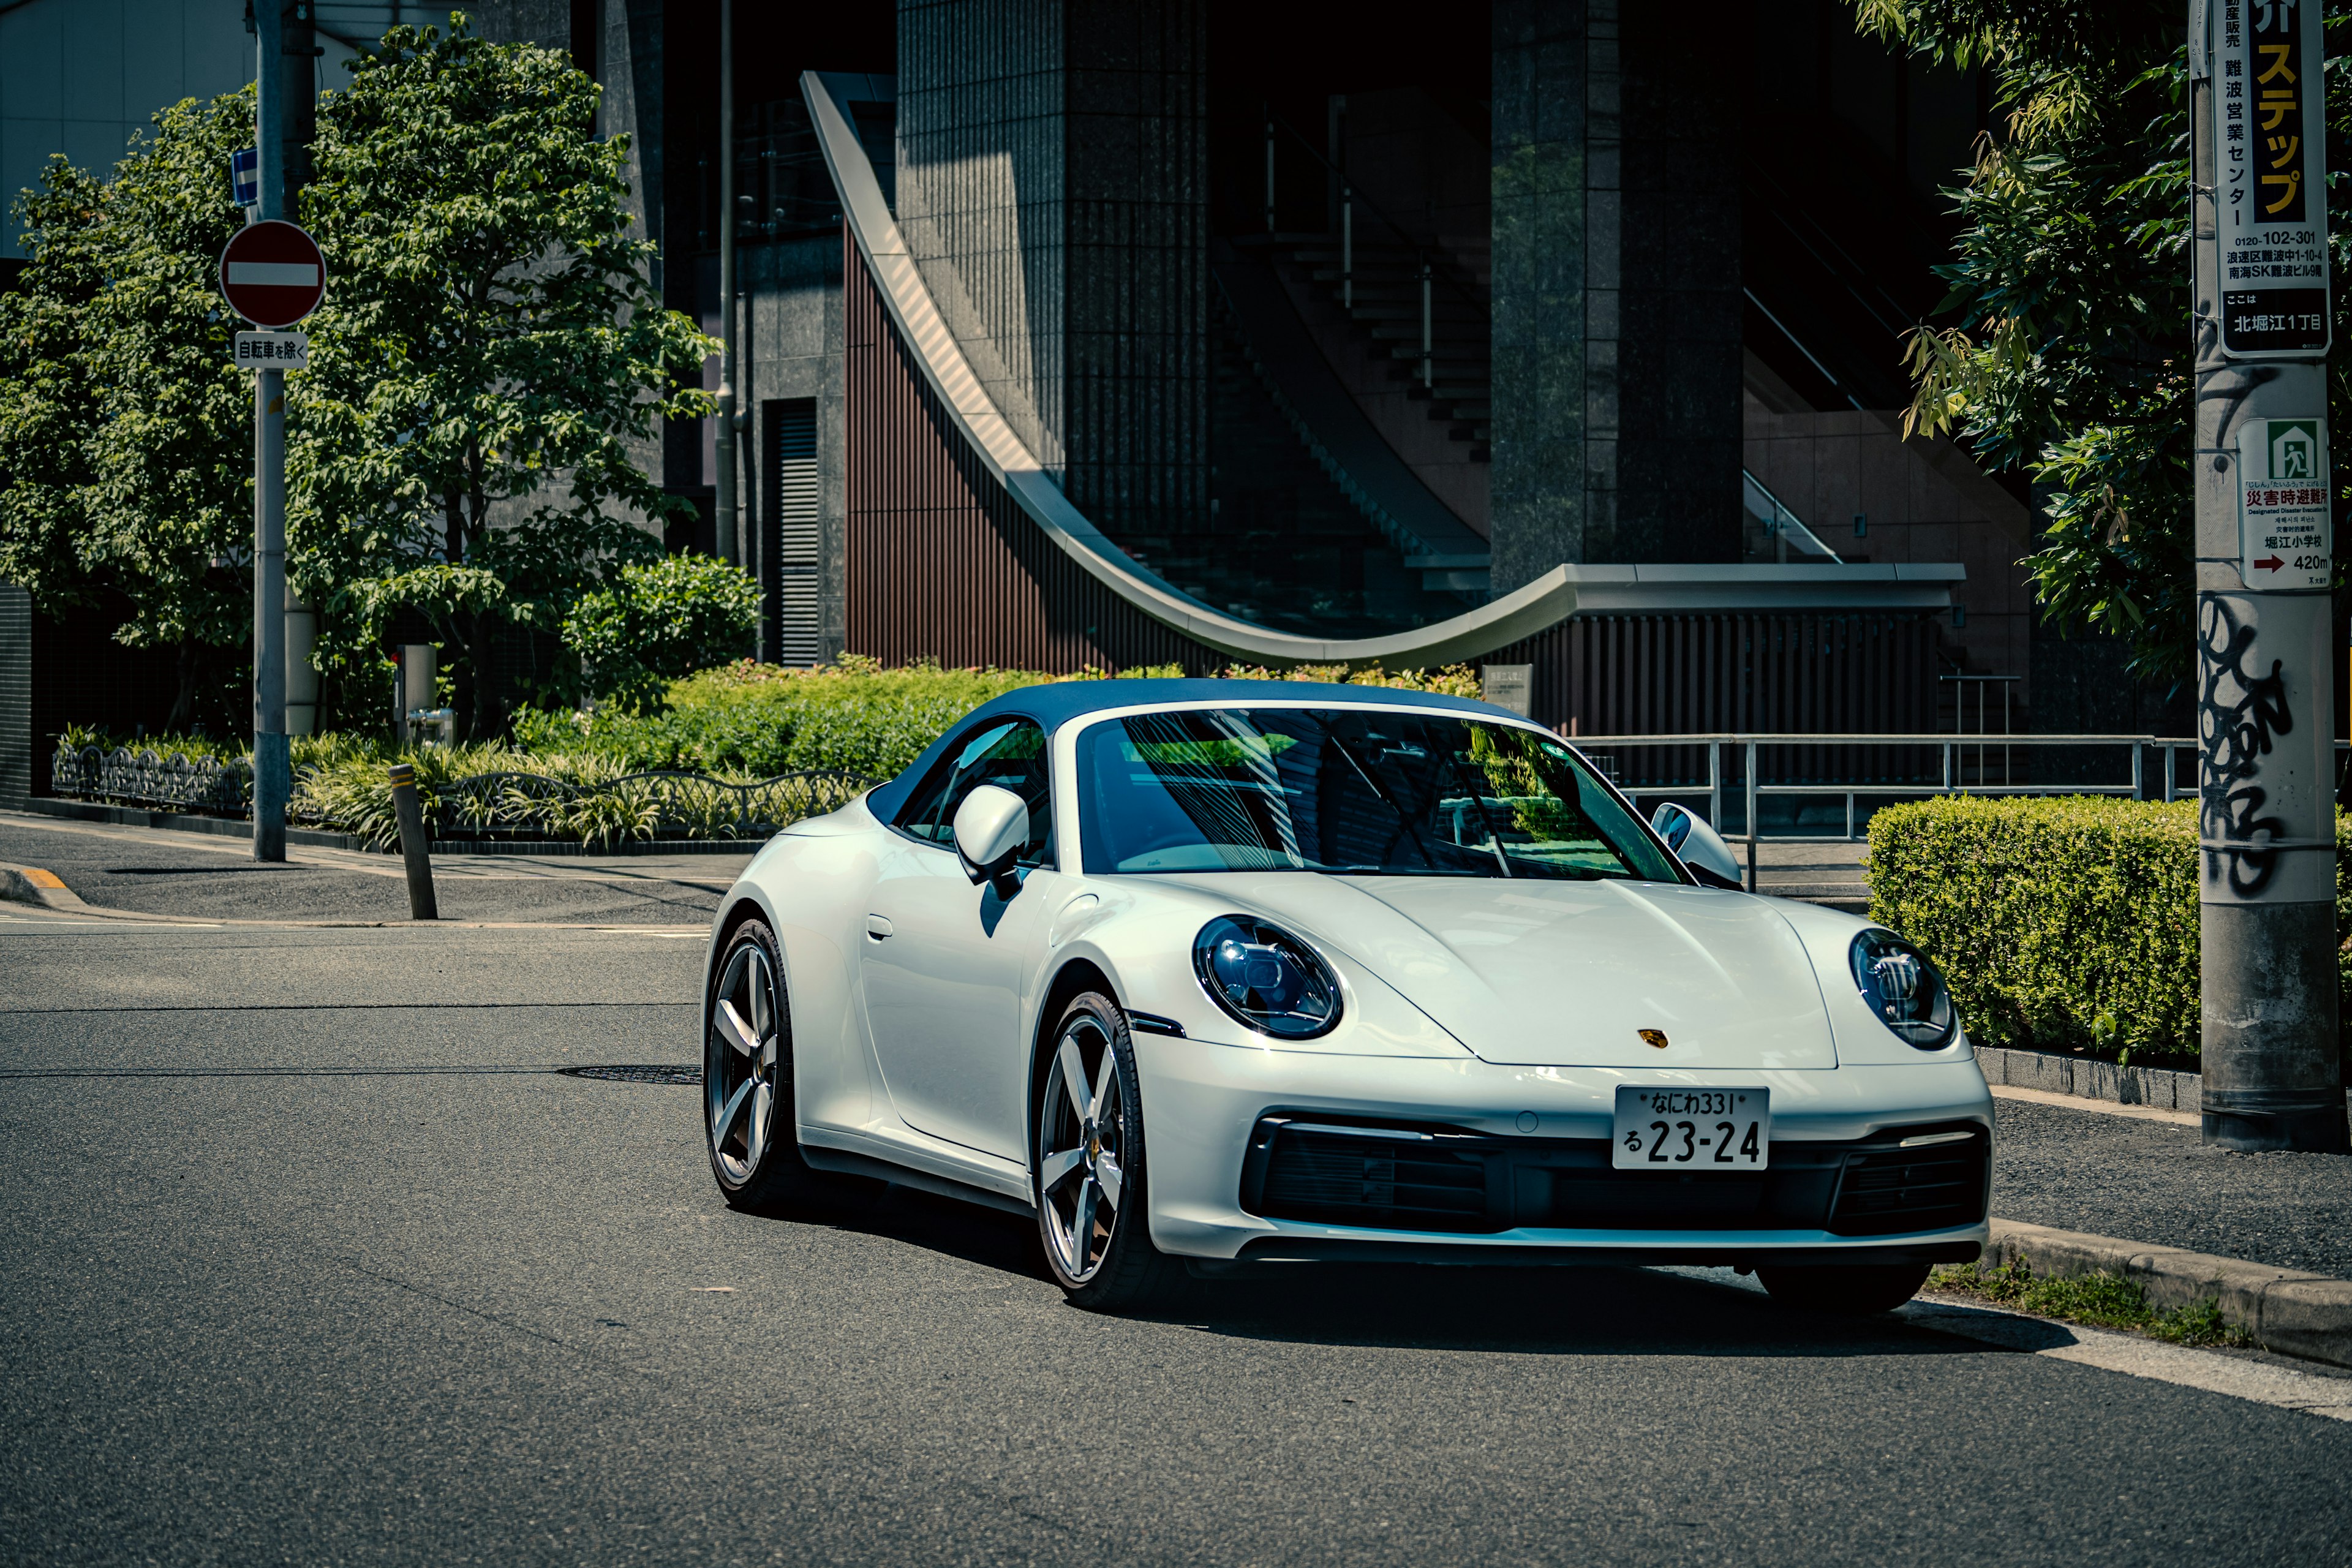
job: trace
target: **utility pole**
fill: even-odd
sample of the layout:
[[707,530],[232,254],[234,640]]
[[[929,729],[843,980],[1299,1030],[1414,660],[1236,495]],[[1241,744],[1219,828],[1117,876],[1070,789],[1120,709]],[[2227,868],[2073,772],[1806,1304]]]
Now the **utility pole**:
[[2326,118],[2319,0],[2189,0],[2194,190],[2195,517],[2200,784],[2202,1129],[2205,1142],[2237,1150],[2345,1151],[2347,1143],[2343,1067],[2337,1039],[2333,803],[2332,507],[2325,363],[2331,335],[2325,186]]
[[739,518],[735,376],[736,373],[734,87],[732,67],[732,0],[719,0],[719,284],[721,348],[716,435],[715,550],[719,560],[742,563],[741,533]]
[[[256,374],[256,473],[255,496],[253,858],[278,863],[285,859],[285,812],[290,790],[290,762],[285,725],[284,581],[284,371],[262,368]],[[284,218],[288,165],[284,99],[285,32],[280,0],[259,0],[254,8],[257,39],[257,133],[258,216],[263,221]]]

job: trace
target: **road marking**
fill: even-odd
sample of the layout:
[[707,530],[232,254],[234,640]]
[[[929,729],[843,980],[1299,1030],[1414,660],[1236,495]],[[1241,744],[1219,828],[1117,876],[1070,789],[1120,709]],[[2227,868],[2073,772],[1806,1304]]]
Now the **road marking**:
[[[2008,1311],[1958,1298],[1923,1294],[1891,1315],[1895,1321],[2012,1351],[2085,1365],[2134,1377],[2172,1384],[2331,1419],[2352,1422],[2352,1380],[2106,1331],[2086,1328]],[[1725,1268],[1660,1267],[1652,1270],[1759,1295],[1769,1294],[1758,1279]]]
[[2352,1381],[2121,1333],[2053,1322],[1945,1297],[1921,1296],[1897,1314],[1912,1324],[2040,1356],[2087,1365],[2136,1377],[2164,1382],[2337,1420],[2352,1422]]
[[2191,1127],[2201,1126],[2201,1118],[2197,1113],[2145,1105],[2130,1105],[2101,1100],[2006,1085],[1988,1085],[1992,1096],[2092,1112]]
[[43,868],[28,867],[23,871],[26,879],[38,888],[64,890],[66,884],[54,873]]

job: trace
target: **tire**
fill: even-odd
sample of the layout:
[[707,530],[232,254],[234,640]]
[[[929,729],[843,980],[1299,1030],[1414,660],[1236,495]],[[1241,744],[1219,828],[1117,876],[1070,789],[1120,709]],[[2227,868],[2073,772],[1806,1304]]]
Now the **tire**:
[[1931,1269],[1927,1263],[1798,1267],[1759,1266],[1757,1276],[1773,1298],[1791,1306],[1836,1315],[1859,1316],[1888,1312],[1909,1301],[1926,1281]]
[[825,1191],[822,1177],[804,1162],[797,1142],[789,1015],[777,942],[768,927],[755,918],[737,926],[722,952],[709,1004],[701,1102],[706,1150],[715,1179],[729,1205],[751,1213],[779,1214],[810,1204]]
[[1041,1244],[1051,1273],[1075,1306],[1102,1312],[1136,1312],[1167,1297],[1181,1277],[1181,1266],[1156,1248],[1150,1236],[1146,1149],[1139,1078],[1124,1010],[1109,998],[1090,991],[1069,1002],[1039,1063],[1033,1102],[1032,1179]]

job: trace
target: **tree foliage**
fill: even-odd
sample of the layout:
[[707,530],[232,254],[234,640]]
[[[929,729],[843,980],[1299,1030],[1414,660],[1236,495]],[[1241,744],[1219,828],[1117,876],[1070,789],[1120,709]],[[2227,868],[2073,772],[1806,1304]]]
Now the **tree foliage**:
[[96,240],[101,182],[58,158],[44,169],[39,186],[24,192],[15,207],[31,257],[14,290],[0,294],[0,578],[27,589],[38,612],[55,616],[91,602],[95,584],[79,548],[90,462],[82,437],[98,423],[98,399],[88,369],[84,332],[91,302],[100,291],[104,274]]
[[458,698],[477,737],[498,732],[507,714],[494,649],[509,626],[553,634],[576,598],[622,564],[658,555],[658,542],[640,525],[688,504],[663,492],[635,458],[656,439],[662,418],[707,413],[706,395],[683,387],[712,346],[684,317],[663,309],[647,279],[652,245],[629,234],[625,144],[593,134],[597,87],[560,51],[485,41],[458,21],[453,31],[398,26],[353,63],[351,86],[322,100],[302,214],[329,259],[330,300],[311,319],[312,369],[294,380],[289,460],[289,548],[296,584],[330,609],[330,656],[349,668],[367,659],[384,619],[403,606],[424,613],[457,649]]
[[176,647],[181,679],[171,722],[181,727],[194,719],[198,684],[239,663],[250,620],[250,584],[242,569],[251,521],[251,388],[227,361],[235,322],[219,296],[215,258],[241,219],[222,175],[229,151],[251,140],[251,90],[166,108],[104,181],[55,160],[18,205],[32,258],[16,289],[0,301],[0,575],[26,585],[47,615],[104,602],[123,615],[114,633],[125,644]]
[[[2189,189],[2186,12],[2175,0],[2063,0],[2053,6],[2017,6],[2000,0],[1855,0],[1859,26],[1927,57],[1990,71],[2002,121],[1952,196],[1964,224],[1943,310],[1953,324],[1913,333],[1909,361],[1917,391],[1906,428],[1955,434],[1988,468],[2027,475],[2048,522],[2029,562],[2045,617],[2127,637],[2137,674],[2169,683],[2188,675],[2193,650]],[[2345,170],[2352,118],[2336,47],[2347,20],[2328,18],[2329,169]],[[2352,324],[2344,279],[2352,247],[2339,223],[2335,259],[2337,338]],[[2331,375],[2331,416],[2352,414],[2352,390],[2340,371]],[[2347,175],[2331,172],[2331,187],[2345,192]]]

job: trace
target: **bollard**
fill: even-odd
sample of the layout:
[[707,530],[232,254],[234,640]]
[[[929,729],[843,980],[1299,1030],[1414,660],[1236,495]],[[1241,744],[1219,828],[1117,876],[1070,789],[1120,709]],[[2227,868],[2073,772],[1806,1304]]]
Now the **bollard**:
[[405,869],[412,920],[429,921],[437,920],[437,904],[433,883],[429,850],[412,764],[395,763],[390,765],[389,773]]

